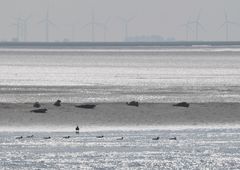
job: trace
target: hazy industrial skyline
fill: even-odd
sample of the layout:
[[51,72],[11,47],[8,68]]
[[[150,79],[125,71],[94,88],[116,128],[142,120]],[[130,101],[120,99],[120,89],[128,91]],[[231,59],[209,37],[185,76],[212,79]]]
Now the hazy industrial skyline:
[[[188,35],[188,40],[226,40],[226,36],[230,40],[240,40],[240,0],[182,0],[180,1],[174,0],[107,0],[22,0],[0,0],[1,4],[0,9],[0,41],[9,41],[19,36],[20,40],[25,41],[45,41],[47,36],[50,41],[60,41],[67,39],[77,41],[122,41],[128,36],[136,37],[137,36],[149,36],[154,35],[161,36],[165,38],[173,37],[177,40],[186,40]],[[226,27],[219,28],[226,21],[225,14],[225,10],[228,16],[227,20],[238,24],[234,25],[230,24]],[[186,34],[186,27],[182,26],[187,23],[192,23],[188,32]],[[199,23],[203,26],[197,26],[196,22],[199,15]],[[44,21],[48,18],[50,22],[46,25]],[[227,36],[225,28],[228,32]]]

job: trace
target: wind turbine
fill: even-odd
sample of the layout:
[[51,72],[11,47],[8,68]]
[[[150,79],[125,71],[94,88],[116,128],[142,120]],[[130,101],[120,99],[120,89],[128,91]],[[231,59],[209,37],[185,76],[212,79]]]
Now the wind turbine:
[[22,39],[22,31],[23,33],[22,29],[23,31],[22,18],[18,17],[16,18],[15,19],[15,23],[14,23],[10,26],[16,26],[16,35],[17,41],[21,41]]
[[27,30],[29,19],[30,21],[31,16],[29,16],[25,18],[20,19],[22,20],[22,22],[23,26],[21,27],[23,27],[22,30],[23,34],[22,32],[23,36],[23,40],[26,41],[27,41],[28,29]]
[[108,27],[107,26],[110,20],[110,18],[108,18],[105,22],[101,23],[102,26],[104,30],[104,41],[105,43],[107,39],[106,36]]
[[74,42],[75,40],[75,26],[76,28],[75,24],[72,24],[71,27],[71,41]]
[[119,17],[120,21],[122,21],[123,25],[124,23],[125,33],[125,42],[127,40],[128,36],[128,27],[129,23],[136,17],[131,17],[126,19],[126,18]]
[[89,26],[91,27],[91,36],[92,42],[95,42],[95,26],[100,26],[101,24],[102,23],[95,22],[95,15],[93,11],[92,14],[91,18],[92,16],[91,21],[92,22],[90,22],[82,27],[82,29]]
[[181,25],[181,26],[185,27],[186,33],[186,41],[190,40],[189,39],[189,31],[192,30],[191,26],[191,22],[190,17],[189,19],[185,24]]
[[46,15],[45,20],[44,18],[41,22],[40,20],[40,23],[45,23],[45,35],[46,33],[45,38],[46,42],[49,42],[49,25],[55,25],[53,23],[49,18],[49,13],[48,9]]
[[204,31],[204,28],[200,22],[201,11],[200,11],[196,19],[197,20],[192,21],[191,24],[195,24],[195,27],[196,31],[195,29],[196,37],[196,41],[198,41],[199,35],[199,27],[201,27]]
[[225,26],[227,27],[225,27],[226,29],[226,41],[230,40],[229,39],[229,26],[232,25],[239,25],[237,23],[233,22],[228,19],[228,15],[225,10],[225,21],[220,27],[220,29]]

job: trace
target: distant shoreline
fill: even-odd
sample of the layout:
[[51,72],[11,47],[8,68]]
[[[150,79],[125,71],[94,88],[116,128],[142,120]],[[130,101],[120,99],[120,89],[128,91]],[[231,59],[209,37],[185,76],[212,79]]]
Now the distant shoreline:
[[0,48],[41,48],[57,48],[55,49],[62,48],[66,49],[71,48],[104,48],[109,47],[107,48],[120,47],[139,47],[143,46],[148,47],[185,47],[210,46],[214,47],[229,46],[233,47],[236,46],[240,46],[240,41],[168,41],[164,42],[165,41],[161,42],[0,42]]

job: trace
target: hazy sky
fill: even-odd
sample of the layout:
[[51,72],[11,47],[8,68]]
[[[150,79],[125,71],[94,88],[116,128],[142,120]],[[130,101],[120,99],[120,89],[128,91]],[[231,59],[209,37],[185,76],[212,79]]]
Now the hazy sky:
[[[46,16],[47,9],[49,9],[49,17],[55,25],[50,27],[49,39],[52,41],[58,41],[67,38],[71,39],[73,35],[76,41],[91,41],[91,31],[90,27],[82,27],[91,21],[92,10],[94,11],[96,22],[105,22],[110,17],[110,21],[107,26],[108,28],[106,35],[108,41],[120,41],[124,39],[124,26],[119,17],[127,18],[134,17],[128,26],[129,36],[152,35],[160,35],[164,37],[174,37],[178,40],[186,40],[186,30],[181,25],[186,23],[189,19],[195,20],[201,9],[200,23],[205,27],[205,30],[199,29],[199,40],[225,40],[225,28],[218,29],[225,20],[224,11],[226,10],[231,21],[240,23],[240,0],[0,0],[1,3],[0,8],[0,40],[9,40],[16,36],[17,32],[15,18],[31,16],[28,25],[28,30],[27,39],[34,41],[41,41],[45,40],[45,25],[39,22]],[[231,26],[229,29],[230,40],[240,40],[240,26]],[[96,25],[95,30],[96,41],[103,41],[104,37],[104,29]],[[191,39],[195,39],[195,29],[193,26],[189,36]],[[75,31],[72,31],[73,25],[75,25]]]

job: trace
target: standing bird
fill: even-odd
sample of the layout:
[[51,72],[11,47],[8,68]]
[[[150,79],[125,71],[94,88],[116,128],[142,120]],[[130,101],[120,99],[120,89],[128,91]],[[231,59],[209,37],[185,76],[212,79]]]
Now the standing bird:
[[42,107],[41,106],[39,102],[35,102],[33,105],[33,107],[38,108]]
[[79,127],[78,126],[74,129],[76,130],[76,134],[79,134]]

